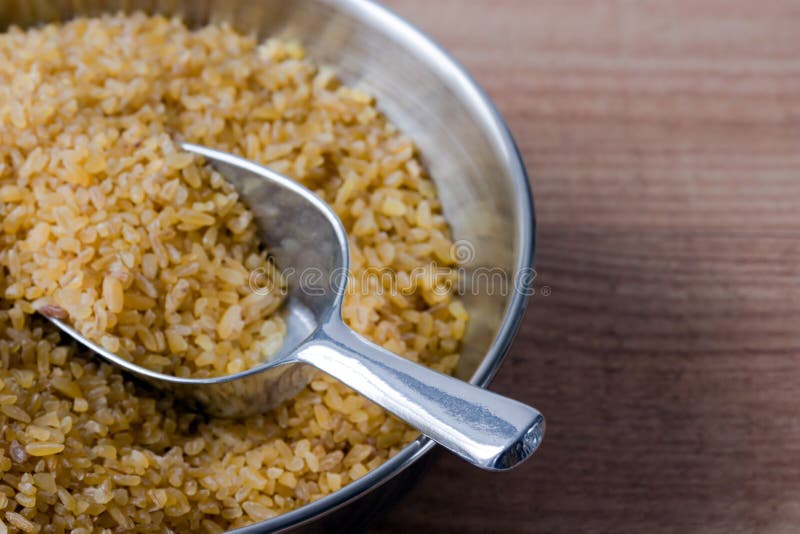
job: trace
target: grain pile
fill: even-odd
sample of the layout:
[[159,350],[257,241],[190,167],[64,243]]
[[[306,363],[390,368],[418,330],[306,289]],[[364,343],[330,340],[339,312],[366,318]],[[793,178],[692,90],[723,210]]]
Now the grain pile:
[[278,348],[284,325],[274,312],[282,300],[278,291],[253,293],[247,283],[248,272],[268,266],[248,212],[224,180],[178,150],[175,142],[186,140],[242,155],[294,178],[327,199],[342,219],[351,238],[351,267],[357,290],[347,294],[343,313],[347,324],[376,342],[411,359],[447,372],[453,370],[468,315],[460,302],[439,287],[441,267],[452,266],[450,235],[434,188],[415,157],[413,144],[382,117],[367,94],[338,84],[333,72],[315,67],[296,44],[271,40],[261,43],[221,25],[189,31],[179,21],[138,15],[76,20],[25,31],[14,29],[0,36],[0,354],[0,521],[23,531],[163,530],[215,532],[269,518],[324,496],[377,467],[417,434],[340,384],[321,374],[297,397],[274,412],[242,421],[211,420],[183,411],[168,398],[154,398],[123,379],[118,372],[67,345],[32,312],[46,304],[105,345],[153,368],[184,375],[223,374],[246,368]]

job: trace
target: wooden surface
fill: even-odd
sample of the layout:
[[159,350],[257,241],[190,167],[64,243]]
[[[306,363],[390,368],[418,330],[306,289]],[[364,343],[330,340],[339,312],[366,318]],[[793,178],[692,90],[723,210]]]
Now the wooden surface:
[[537,287],[551,286],[550,296],[533,296],[518,339],[492,388],[538,406],[548,419],[548,433],[540,452],[520,469],[504,474],[484,474],[442,453],[422,482],[393,509],[376,532],[798,532],[800,524],[800,116],[800,3],[767,0],[667,1],[526,0],[392,0],[389,5],[442,43],[474,74],[507,118],[531,173],[538,217]]

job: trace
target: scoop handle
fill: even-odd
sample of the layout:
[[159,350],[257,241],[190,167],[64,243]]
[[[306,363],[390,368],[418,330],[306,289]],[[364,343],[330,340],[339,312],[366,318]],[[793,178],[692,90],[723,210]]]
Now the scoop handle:
[[298,359],[331,375],[416,428],[435,441],[469,462],[484,469],[498,471],[509,469],[519,464],[535,451],[543,438],[545,424],[543,415],[532,407],[411,362],[367,340],[347,327],[341,320],[335,319],[324,324],[310,341],[303,345],[295,354]]

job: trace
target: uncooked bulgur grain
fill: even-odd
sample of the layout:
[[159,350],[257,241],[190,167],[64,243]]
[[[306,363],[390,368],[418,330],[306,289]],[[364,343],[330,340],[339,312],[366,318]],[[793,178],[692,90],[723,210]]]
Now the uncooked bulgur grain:
[[367,94],[338,84],[332,71],[314,67],[297,44],[271,40],[261,43],[218,24],[190,31],[180,21],[137,14],[87,19],[0,34],[0,381],[0,529],[87,532],[113,530],[217,532],[269,518],[325,496],[380,465],[418,434],[336,381],[321,373],[295,398],[274,411],[241,421],[210,419],[181,409],[168,397],[155,397],[128,381],[115,369],[65,342],[34,310],[63,315],[108,347],[153,368],[185,375],[226,373],[243,368],[278,348],[282,331],[279,294],[257,295],[245,287],[249,272],[266,266],[266,256],[256,239],[251,215],[222,178],[176,147],[184,139],[237,154],[269,166],[311,188],[334,207],[349,233],[354,288],[345,299],[343,318],[354,329],[396,353],[449,373],[454,368],[467,314],[457,299],[441,289],[441,267],[451,267],[449,231],[434,187],[414,155],[413,144],[385,120]]

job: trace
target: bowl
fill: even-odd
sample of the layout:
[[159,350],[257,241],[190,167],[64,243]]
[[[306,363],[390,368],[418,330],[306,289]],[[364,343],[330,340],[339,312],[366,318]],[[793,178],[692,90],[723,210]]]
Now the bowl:
[[[197,0],[50,0],[13,0],[0,3],[0,29],[15,24],[23,27],[83,15],[139,10],[183,17],[190,26],[227,21],[240,31],[300,40],[315,63],[333,66],[345,84],[361,86],[376,97],[379,109],[416,143],[423,161],[438,187],[446,216],[452,228],[456,255],[460,261],[462,298],[471,315],[457,372],[459,377],[485,387],[497,371],[520,322],[533,279],[534,211],[525,168],[512,138],[500,115],[480,88],[450,56],[420,31],[379,5],[363,0]],[[319,500],[278,517],[240,529],[236,532],[338,530],[365,523],[375,511],[391,503],[398,491],[415,477],[421,460],[435,444],[423,436],[406,446],[399,454],[357,481]]]

